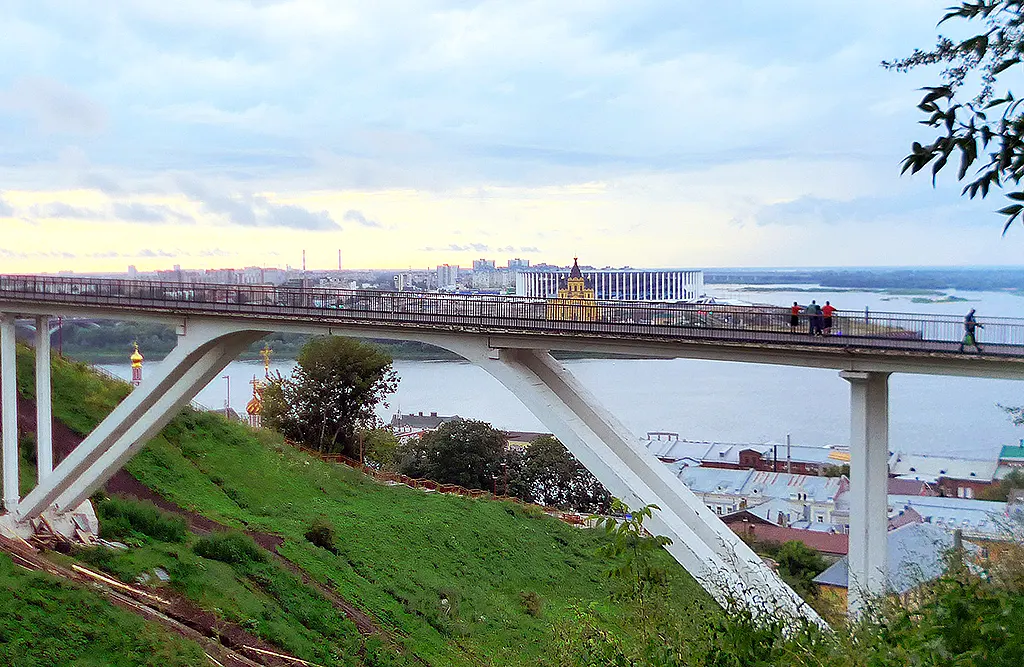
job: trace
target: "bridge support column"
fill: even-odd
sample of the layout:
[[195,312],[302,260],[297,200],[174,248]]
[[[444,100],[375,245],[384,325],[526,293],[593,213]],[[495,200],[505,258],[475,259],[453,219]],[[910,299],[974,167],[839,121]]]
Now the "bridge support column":
[[884,593],[887,583],[887,564],[888,420],[888,373],[843,371],[839,375],[849,382],[851,391],[850,484],[850,511],[848,605],[851,614],[861,613],[867,598]]
[[660,507],[649,522],[649,530],[673,540],[666,550],[722,605],[743,604],[757,614],[767,609],[822,622],[818,615],[775,574],[724,524],[660,462],[642,447],[626,428],[604,409],[576,378],[547,352],[521,349],[489,349],[479,341],[467,337],[462,345],[447,341],[442,344],[484,369],[510,390],[567,448],[612,494],[633,507],[653,503]]
[[263,331],[239,330],[233,324],[191,325],[161,365],[161,373],[150,376],[109,414],[78,447],[55,468],[52,473],[27,495],[15,514],[19,522],[34,518],[52,506],[60,513],[74,509],[98,488],[173,417],[204,386],[221,372],[227,364],[252,343],[266,335]]
[[15,318],[12,314],[0,313],[0,388],[2,412],[2,459],[3,499],[4,507],[7,512],[13,512],[17,509],[19,500],[19,468],[17,405]]
[[53,466],[52,447],[52,424],[50,342],[49,316],[36,317],[35,355],[36,387],[36,432],[38,481],[42,482],[52,471]]

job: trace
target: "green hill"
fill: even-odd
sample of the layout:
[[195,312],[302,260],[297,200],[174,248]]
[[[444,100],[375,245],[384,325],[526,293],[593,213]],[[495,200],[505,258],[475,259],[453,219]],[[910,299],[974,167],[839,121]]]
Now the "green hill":
[[[138,534],[131,552],[91,558],[110,572],[131,579],[160,565],[172,574],[169,585],[202,606],[303,658],[334,664],[416,659],[435,665],[534,664],[552,652],[555,639],[551,626],[574,619],[577,607],[592,607],[601,624],[630,636],[628,607],[610,601],[613,585],[606,574],[610,564],[595,555],[604,538],[599,532],[574,528],[538,512],[509,503],[468,499],[382,485],[348,468],[326,464],[294,450],[271,433],[258,432],[215,415],[186,410],[125,467],[133,476],[164,498],[226,526],[277,535],[284,539],[278,552],[324,588],[304,587],[299,575],[276,563],[224,563],[197,555],[195,535],[175,544]],[[97,375],[79,363],[54,360],[54,415],[78,433],[88,433],[127,392],[126,386]],[[716,608],[689,575],[663,554],[670,571],[672,603],[682,622],[697,627]],[[362,640],[325,597],[324,590],[337,593],[370,615],[383,631],[382,643]],[[326,521],[337,531],[334,552],[311,544],[304,536],[316,520]],[[19,389],[30,398],[33,386],[31,351],[19,351]]]

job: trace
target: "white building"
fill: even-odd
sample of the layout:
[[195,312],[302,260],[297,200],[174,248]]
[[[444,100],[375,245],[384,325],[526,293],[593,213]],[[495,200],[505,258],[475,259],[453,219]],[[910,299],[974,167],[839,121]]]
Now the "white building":
[[459,276],[459,265],[454,265],[445,264],[438,265],[436,270],[437,274],[437,284],[438,288],[452,287],[458,284]]
[[[695,299],[704,294],[703,272],[699,270],[675,269],[626,269],[583,270],[582,274],[588,286],[595,288],[597,300],[655,301],[679,301]],[[516,296],[540,298],[551,298],[557,296],[559,286],[564,287],[570,269],[546,269],[533,268],[520,271],[516,276]]]
[[806,529],[843,532],[848,530],[848,517],[837,505],[837,498],[848,491],[848,482],[843,478],[775,473],[752,470],[739,470],[690,466],[679,469],[678,478],[716,514],[725,515],[744,509],[754,510],[759,507],[766,513],[761,517],[779,525]]

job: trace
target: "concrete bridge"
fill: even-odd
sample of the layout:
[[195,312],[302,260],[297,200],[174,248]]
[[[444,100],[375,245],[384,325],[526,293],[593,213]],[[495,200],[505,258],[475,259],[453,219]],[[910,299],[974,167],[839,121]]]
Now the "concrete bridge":
[[[839,371],[851,388],[851,531],[850,538],[851,606],[856,611],[865,595],[884,591],[886,577],[888,418],[888,378],[893,372],[1024,379],[1024,319],[984,319],[983,353],[960,354],[961,319],[953,316],[836,311],[830,336],[811,336],[801,327],[791,328],[788,308],[636,302],[563,303],[552,309],[547,301],[530,298],[465,296],[311,288],[306,289],[32,276],[0,276],[0,386],[3,404],[3,499],[9,521],[24,522],[45,513],[56,516],[78,507],[242,351],[269,332],[290,332],[420,341],[448,349],[484,369],[515,394],[612,493],[633,507],[654,502],[660,507],[649,528],[673,540],[668,550],[718,601],[737,600],[753,606],[765,603],[821,623],[821,619],[701,502],[660,463],[548,352],[558,350],[663,358],[685,358],[826,368]],[[157,321],[177,327],[178,343],[156,374],[146,378],[60,465],[53,469],[48,426],[51,420],[48,321],[53,316]],[[23,499],[18,496],[14,323],[19,317],[35,320],[39,482]]]

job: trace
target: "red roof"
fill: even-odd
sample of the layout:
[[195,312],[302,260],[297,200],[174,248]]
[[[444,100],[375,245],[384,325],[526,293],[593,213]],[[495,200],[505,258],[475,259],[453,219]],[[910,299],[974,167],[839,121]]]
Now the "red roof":
[[888,494],[893,495],[928,496],[933,496],[937,495],[927,483],[919,480],[892,478],[888,479]]
[[778,526],[770,524],[734,523],[729,526],[738,534],[752,536],[763,541],[772,541],[782,543],[795,540],[803,543],[809,547],[823,553],[835,555],[846,555],[848,551],[848,535],[839,533],[831,533],[812,531]]

